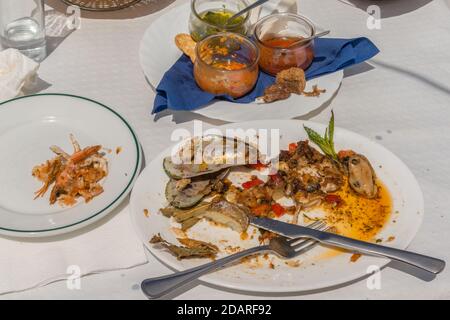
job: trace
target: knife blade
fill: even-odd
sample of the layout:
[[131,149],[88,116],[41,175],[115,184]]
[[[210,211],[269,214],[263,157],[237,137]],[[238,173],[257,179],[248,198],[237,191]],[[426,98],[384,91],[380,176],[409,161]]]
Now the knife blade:
[[440,273],[445,267],[445,261],[435,258],[408,251],[357,240],[332,233],[316,230],[301,226],[287,223],[267,218],[250,217],[250,223],[261,228],[289,238],[299,238],[304,237],[314,239],[322,243],[360,253],[364,253],[377,256],[384,257],[412,265],[434,274]]

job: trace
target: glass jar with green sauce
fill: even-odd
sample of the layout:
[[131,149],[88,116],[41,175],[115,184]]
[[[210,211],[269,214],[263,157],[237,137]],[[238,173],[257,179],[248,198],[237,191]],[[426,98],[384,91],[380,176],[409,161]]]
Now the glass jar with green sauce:
[[249,30],[250,26],[249,18],[250,14],[248,13],[229,21],[229,18],[239,11],[243,9],[249,5],[246,0],[191,0],[191,13],[189,21],[189,30],[192,38],[197,42],[207,37],[208,36],[222,32],[231,32],[246,35]]

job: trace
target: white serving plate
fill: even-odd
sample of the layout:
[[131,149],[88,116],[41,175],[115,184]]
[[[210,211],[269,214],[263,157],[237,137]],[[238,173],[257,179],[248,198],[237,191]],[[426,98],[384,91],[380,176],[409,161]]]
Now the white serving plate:
[[[276,260],[278,264],[275,269],[270,269],[267,265],[252,269],[246,264],[235,265],[203,277],[203,281],[220,286],[235,289],[258,292],[293,292],[319,289],[338,285],[364,276],[373,271],[370,267],[374,266],[381,268],[390,260],[363,255],[356,263],[350,261],[351,254],[347,253],[336,254],[328,249],[319,247],[298,258],[302,264],[298,267],[289,267],[280,260]],[[335,132],[336,150],[351,149],[367,156],[374,168],[377,175],[389,190],[393,200],[393,212],[390,220],[376,237],[386,239],[394,235],[395,240],[391,242],[384,241],[384,245],[405,249],[413,239],[421,223],[424,210],[423,197],[419,186],[413,175],[403,162],[388,150],[371,140],[355,133],[336,127]],[[133,190],[130,201],[132,218],[138,234],[146,246],[160,261],[176,270],[183,270],[207,262],[203,259],[185,260],[179,261],[167,251],[149,244],[151,237],[159,232],[166,240],[176,243],[176,238],[171,230],[170,220],[157,211],[168,204],[164,196],[164,189],[168,179],[162,168],[162,159],[170,154],[172,146],[149,163],[138,179]],[[303,129],[304,124],[320,132],[324,132],[325,126],[317,123],[292,120],[274,120],[272,121],[257,121],[231,124],[220,128],[262,129],[279,128],[281,148],[287,149],[289,143],[308,138]],[[243,247],[239,235],[227,228],[213,226],[205,221],[195,227],[188,235],[197,239],[216,243],[222,239],[227,239],[233,243],[239,243],[243,248],[258,244],[256,240],[248,240]],[[148,217],[144,215],[144,209],[148,209],[150,213]]]
[[[140,171],[142,158],[141,149],[135,133],[125,119],[108,107],[92,100],[76,96],[59,94],[41,94],[14,99],[0,104],[0,147],[2,151],[0,162],[0,234],[22,237],[37,237],[54,235],[69,232],[95,222],[113,210],[128,194]],[[106,154],[109,164],[109,174],[103,181],[104,192],[86,204],[81,198],[74,207],[63,207],[58,204],[49,205],[50,188],[43,198],[34,199],[34,192],[43,185],[31,175],[32,168],[54,157],[54,153],[48,148],[52,145],[56,145],[72,153],[72,148],[69,138],[70,133],[74,135],[82,147],[99,144],[113,151]],[[122,150],[118,155],[114,150],[120,146]]]

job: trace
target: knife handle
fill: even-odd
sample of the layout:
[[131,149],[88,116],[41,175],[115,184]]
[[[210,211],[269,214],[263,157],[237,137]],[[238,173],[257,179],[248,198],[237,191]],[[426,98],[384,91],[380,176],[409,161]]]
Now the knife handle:
[[445,268],[445,261],[435,258],[407,251],[366,242],[353,239],[335,234],[327,233],[321,233],[317,240],[325,244],[344,248],[350,250],[388,258],[409,264],[437,275]]

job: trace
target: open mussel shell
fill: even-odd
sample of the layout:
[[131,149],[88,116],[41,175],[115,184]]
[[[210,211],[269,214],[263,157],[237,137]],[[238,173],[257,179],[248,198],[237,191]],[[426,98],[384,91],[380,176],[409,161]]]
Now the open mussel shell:
[[201,201],[205,196],[211,192],[211,186],[209,180],[194,182],[189,183],[183,190],[178,187],[179,180],[170,179],[166,186],[165,193],[166,197],[170,204],[177,208],[186,208],[191,207],[195,205]]
[[166,157],[163,162],[164,169],[168,176],[174,179],[180,179],[191,178],[214,173],[227,168],[244,165],[251,163],[255,163],[262,158],[257,147],[236,138],[232,138],[216,135],[207,135],[209,136],[196,137],[183,142],[182,144],[172,156]]
[[194,178],[200,176],[212,174],[222,170],[228,168],[232,167],[234,165],[217,165],[195,164],[174,164],[171,157],[166,157],[163,162],[163,166],[166,173],[170,178],[175,179],[183,179]]
[[221,180],[225,178],[229,172],[229,168],[224,170],[207,175],[203,175],[192,179],[187,178],[185,179],[170,179],[166,186],[165,192],[166,198],[171,205],[177,208],[189,208],[194,206],[199,203],[202,199],[213,191]]

